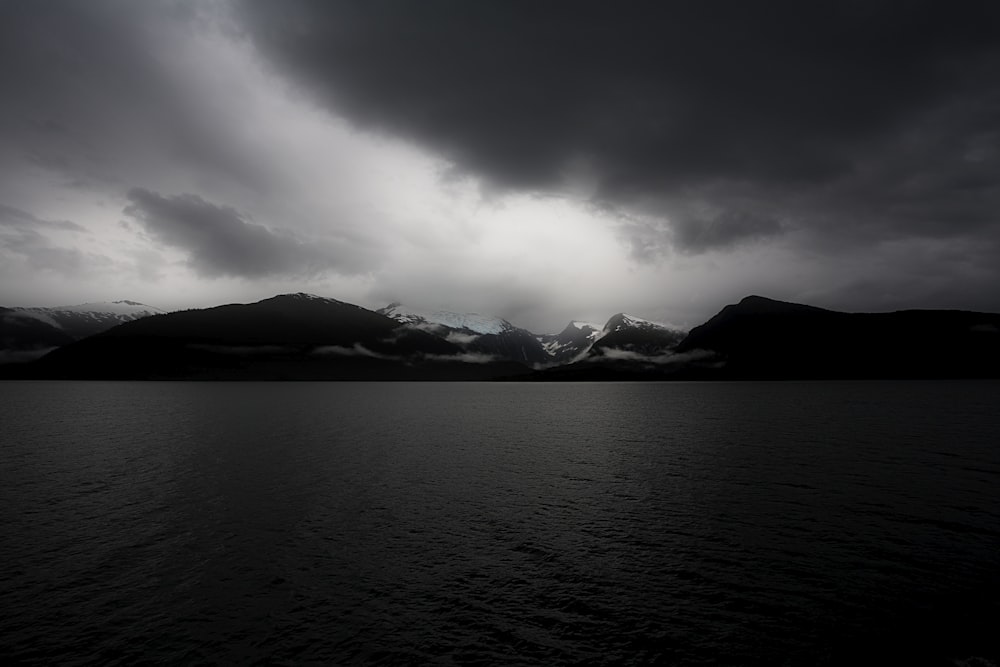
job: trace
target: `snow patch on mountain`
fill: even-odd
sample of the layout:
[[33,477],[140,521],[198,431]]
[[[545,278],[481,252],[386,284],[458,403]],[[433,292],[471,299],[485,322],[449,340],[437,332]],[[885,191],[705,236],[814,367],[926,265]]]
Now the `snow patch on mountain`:
[[344,304],[344,302],[334,299],[328,297],[324,297],[309,293],[298,292],[296,293],[290,293],[278,295],[273,298],[286,298],[297,299],[307,301],[316,301],[324,303]]
[[551,356],[555,355],[557,352],[563,345],[560,341],[552,339],[547,341],[545,336],[537,336],[537,338],[542,345],[543,349]]
[[436,311],[430,315],[429,320],[456,329],[466,329],[481,334],[498,334],[514,328],[510,323],[501,318],[473,313],[457,313],[445,311]]
[[679,328],[669,324],[652,321],[623,313],[620,314],[612,317],[602,329],[604,333],[609,333],[613,331],[620,331],[628,328],[649,329],[656,328],[674,331]]
[[27,318],[37,320],[59,329],[64,328],[51,314],[40,309],[23,309],[19,310],[14,310],[4,316],[11,318]]
[[164,314],[166,311],[138,302],[126,300],[94,302],[53,307],[26,307],[13,310],[7,313],[12,317],[37,321],[52,327],[74,339],[79,339],[105,331],[126,322],[154,315]]
[[575,320],[571,321],[559,334],[547,334],[536,337],[553,362],[557,364],[566,363],[571,363],[587,353],[592,345],[604,335],[604,327],[590,322]]
[[165,313],[166,311],[138,302],[126,300],[117,301],[91,302],[80,304],[51,307],[37,307],[16,309],[19,316],[32,317],[62,329],[66,328],[65,317],[72,316],[99,321],[113,321],[124,322],[152,315]]
[[479,334],[498,334],[515,329],[511,323],[499,317],[483,315],[476,313],[459,313],[448,311],[426,311],[410,308],[399,303],[393,303],[377,312],[404,324],[438,324],[454,329],[463,329]]
[[571,326],[582,331],[587,331],[589,328],[598,334],[603,330],[603,326],[599,324],[589,322],[581,321],[574,321],[576,320],[570,322],[570,326]]

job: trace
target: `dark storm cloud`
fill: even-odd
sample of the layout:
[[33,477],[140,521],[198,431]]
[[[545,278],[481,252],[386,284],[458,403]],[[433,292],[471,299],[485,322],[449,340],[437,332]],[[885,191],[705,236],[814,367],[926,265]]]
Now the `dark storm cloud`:
[[335,110],[360,125],[416,139],[500,187],[558,191],[581,165],[594,184],[593,199],[603,205],[671,220],[670,230],[631,225],[633,246],[648,249],[652,236],[688,252],[699,252],[799,229],[845,240],[915,235],[946,236],[973,233],[996,221],[1000,149],[999,4],[988,2],[852,2],[830,3],[778,2],[465,2],[460,0],[332,2],[248,0],[240,4],[242,17],[261,49]]
[[75,176],[84,171],[97,171],[113,146],[104,146],[100,141],[109,122],[120,119],[123,111],[129,111],[157,96],[155,84],[160,78],[141,43],[138,24],[130,20],[123,4],[65,2],[35,3],[15,0],[3,4],[0,10],[0,86],[4,92],[5,103],[0,111],[0,134],[13,157]]
[[668,213],[671,224],[655,220],[638,220],[633,217],[622,216],[622,226],[631,244],[632,256],[640,260],[650,260],[663,255],[672,247],[694,255],[712,249],[725,249],[753,241],[764,240],[781,234],[784,228],[782,223],[775,218],[741,209],[718,209],[712,212],[675,210]]
[[[406,0],[149,0],[6,0],[0,7],[0,201],[20,209],[0,211],[0,292],[22,301],[22,291],[75,290],[83,301],[127,283],[148,290],[133,296],[159,303],[198,284],[201,303],[273,289],[306,289],[380,305],[397,297],[434,308],[448,302],[528,321],[554,309],[610,309],[714,307],[752,291],[846,309],[930,305],[1000,309],[1000,59],[997,47],[1000,4],[984,2],[650,2]],[[150,244],[182,250],[194,270],[148,271],[158,253]],[[138,221],[122,230],[115,214],[128,204]],[[694,324],[712,312],[690,310],[675,317]],[[241,276],[247,281],[206,281],[205,276]]]
[[710,217],[685,216],[676,219],[672,241],[677,246],[692,252],[699,252],[715,248],[726,248],[749,241],[767,238],[781,233],[782,229],[781,223],[772,218],[741,210],[727,210]]
[[163,156],[203,172],[216,171],[256,189],[266,186],[265,177],[237,142],[228,141],[227,125],[214,112],[215,106],[179,76],[169,44],[180,36],[195,34],[214,20],[212,3],[49,0],[45,2],[14,0],[0,3],[0,141],[4,147],[0,169],[23,169],[26,163],[61,175],[64,185],[105,189],[121,185],[121,172],[150,171]]
[[140,188],[133,188],[128,194],[129,204],[123,212],[140,223],[153,239],[161,243],[184,251],[188,254],[191,267],[201,275],[209,277],[228,276],[252,278],[274,275],[304,276],[343,266],[334,261],[334,253],[322,244],[308,243],[297,237],[249,221],[234,208],[216,205],[192,194],[166,196]]

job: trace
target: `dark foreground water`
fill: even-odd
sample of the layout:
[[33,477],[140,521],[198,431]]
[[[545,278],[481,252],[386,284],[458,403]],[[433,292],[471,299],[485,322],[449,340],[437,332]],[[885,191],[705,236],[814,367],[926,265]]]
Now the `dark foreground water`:
[[192,662],[530,664],[989,664],[1000,648],[1000,382],[866,383],[570,384],[370,384],[0,383],[0,651],[5,662],[72,663]]

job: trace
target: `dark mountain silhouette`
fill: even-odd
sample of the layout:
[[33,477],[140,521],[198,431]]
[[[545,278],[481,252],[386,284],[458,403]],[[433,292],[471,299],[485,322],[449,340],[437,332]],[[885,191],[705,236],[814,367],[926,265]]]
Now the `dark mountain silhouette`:
[[527,364],[535,364],[548,362],[550,358],[535,335],[524,329],[515,327],[496,334],[486,334],[478,336],[468,344],[467,349],[472,352],[476,352],[515,362]]
[[[447,325],[397,311],[392,318],[339,300],[290,293],[251,304],[236,304],[143,317],[74,343],[64,330],[12,309],[0,309],[0,341],[7,349],[0,362],[23,361],[44,354],[37,362],[0,365],[5,377],[108,379],[268,379],[431,380],[512,379],[553,380],[943,378],[1000,377],[1000,314],[947,310],[916,310],[887,313],[846,313],[752,296],[727,307],[685,336],[672,328],[622,314],[612,317],[598,336],[595,328],[573,323],[556,336],[536,337],[500,319],[470,314],[436,313],[435,317],[452,318]],[[535,358],[521,342],[523,331],[551,362],[564,363],[531,374],[527,365],[508,360]]]
[[734,305],[729,305],[703,325],[694,328],[677,348],[678,353],[710,352],[718,365],[714,376],[740,378],[917,378],[1000,377],[1000,315],[952,310],[914,310],[885,313],[846,313],[751,296]]
[[0,314],[0,363],[29,361],[54,348],[107,330],[124,322],[163,312],[158,309],[136,302],[123,300],[119,301],[78,304],[70,306],[48,307],[4,308]]
[[474,379],[524,372],[523,366],[508,364],[465,363],[462,349],[426,332],[401,326],[398,322],[355,305],[305,294],[281,295],[252,304],[237,304],[158,315],[130,322],[53,351],[31,366],[35,376],[62,378],[323,379]]
[[534,373],[530,379],[544,381],[726,379],[788,379],[969,378],[1000,377],[1000,314],[947,310],[915,310],[886,313],[846,313],[752,296],[727,307],[672,346],[669,336],[662,336],[662,353],[657,338],[643,339],[632,332],[629,346],[609,331],[596,343],[589,354],[580,361]]
[[0,363],[28,361],[41,355],[56,347],[72,342],[74,338],[59,328],[47,322],[22,314],[19,310],[0,307]]

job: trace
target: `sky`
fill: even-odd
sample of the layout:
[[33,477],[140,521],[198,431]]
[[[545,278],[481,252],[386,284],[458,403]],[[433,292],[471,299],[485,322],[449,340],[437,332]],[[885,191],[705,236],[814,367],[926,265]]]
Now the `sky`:
[[853,312],[945,307],[1000,311],[1000,5],[994,2],[653,2],[397,0],[148,0],[2,0],[0,9],[0,306],[45,306],[128,298],[168,310],[258,300],[279,293],[304,291],[376,308],[397,300],[411,306],[495,314],[536,331],[559,331],[569,319],[602,321],[619,312],[692,327],[749,293]]

